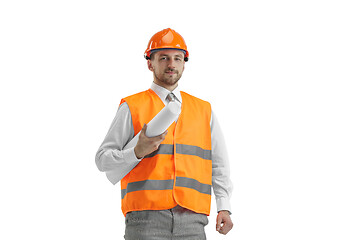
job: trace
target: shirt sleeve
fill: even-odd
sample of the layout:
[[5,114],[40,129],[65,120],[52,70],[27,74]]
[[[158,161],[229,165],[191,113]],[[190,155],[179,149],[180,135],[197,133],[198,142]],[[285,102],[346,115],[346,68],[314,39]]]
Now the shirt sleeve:
[[226,146],[223,134],[217,119],[212,111],[211,122],[211,131],[212,153],[212,184],[217,206],[217,211],[226,210],[231,213],[230,197],[232,193],[233,187],[230,177],[230,169],[228,155]]
[[130,110],[126,102],[125,102],[119,106],[117,113],[103,142],[99,148],[96,154],[95,161],[97,166],[99,170],[103,172],[112,170],[116,168],[123,169],[128,169],[125,167],[133,163],[142,161],[137,158],[134,151],[134,147],[129,149],[123,150],[123,148],[134,136],[134,130],[132,122]]

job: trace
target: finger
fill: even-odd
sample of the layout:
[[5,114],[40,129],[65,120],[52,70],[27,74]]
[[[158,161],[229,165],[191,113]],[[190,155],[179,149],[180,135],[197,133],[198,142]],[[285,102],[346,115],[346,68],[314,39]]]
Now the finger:
[[216,225],[216,231],[220,232],[221,230],[221,225],[217,224]]
[[216,227],[216,231],[220,231],[221,229],[222,218],[218,216],[217,218]]
[[158,136],[166,136],[168,132],[167,130],[165,131],[161,134]]
[[141,131],[145,134],[147,129],[147,125],[145,124],[144,123],[142,130]]
[[160,135],[156,137],[154,137],[154,141],[155,139],[158,143],[159,141],[159,144],[164,140],[166,135],[167,135],[168,131],[166,130],[165,132]]
[[225,235],[231,230],[233,226],[232,222],[224,222],[223,226],[221,227],[220,232],[221,233]]
[[225,226],[225,223],[224,226],[220,229],[220,233],[226,235],[230,230],[228,226]]
[[162,134],[161,135],[161,136],[164,141],[166,134],[167,136],[168,131],[167,130]]
[[147,129],[147,125],[145,124],[144,124],[140,132],[140,133],[139,137],[142,138],[145,136],[147,135],[145,134]]

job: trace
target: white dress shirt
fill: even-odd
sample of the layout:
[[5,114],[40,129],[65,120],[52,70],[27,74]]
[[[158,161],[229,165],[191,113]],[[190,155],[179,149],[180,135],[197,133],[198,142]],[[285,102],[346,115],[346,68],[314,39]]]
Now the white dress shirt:
[[[134,137],[134,129],[129,108],[126,102],[119,106],[117,113],[104,140],[96,154],[96,165],[100,171],[108,171],[117,168],[121,168],[132,163],[141,161],[143,159],[137,159],[133,148],[122,150],[125,145]],[[212,111],[210,127],[211,127],[212,163],[212,185],[215,196],[217,207],[217,211],[227,210],[231,213],[230,199],[233,187],[230,178],[230,170],[227,151],[223,135],[216,117]],[[160,98],[166,106],[169,102],[166,98],[170,91],[152,82],[151,88]],[[179,86],[171,92],[175,95],[177,101],[182,102]],[[123,173],[124,177],[127,173]]]

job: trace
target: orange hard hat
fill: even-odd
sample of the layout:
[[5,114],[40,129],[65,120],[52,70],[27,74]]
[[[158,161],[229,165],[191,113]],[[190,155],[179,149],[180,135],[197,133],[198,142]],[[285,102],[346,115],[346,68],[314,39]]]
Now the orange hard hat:
[[184,40],[180,34],[169,28],[160,31],[153,35],[148,44],[148,46],[144,54],[145,59],[150,59],[150,54],[151,54],[153,50],[168,49],[176,49],[183,50],[185,55],[184,61],[188,61],[189,54],[187,50],[187,47]]

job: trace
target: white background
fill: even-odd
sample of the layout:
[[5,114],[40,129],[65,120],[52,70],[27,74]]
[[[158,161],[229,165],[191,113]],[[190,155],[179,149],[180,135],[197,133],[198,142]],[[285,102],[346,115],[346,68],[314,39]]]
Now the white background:
[[185,38],[191,55],[180,83],[183,90],[210,101],[220,121],[228,146],[234,190],[232,198],[234,229],[225,237],[215,231],[216,208],[213,203],[209,224],[206,228],[208,239],[281,240],[360,239],[360,166],[360,89],[359,85],[360,43],[360,9],[355,1],[322,1],[318,0],[286,1],[122,1],[95,0],[27,1],[6,0],[0,2],[0,46],[1,164],[0,173],[1,195],[0,201],[1,239],[122,239],[124,232],[124,220],[120,207],[120,187],[112,185],[96,168],[94,158],[115,114],[121,98],[149,88],[153,76],[146,66],[143,54],[151,35],[170,26]]

